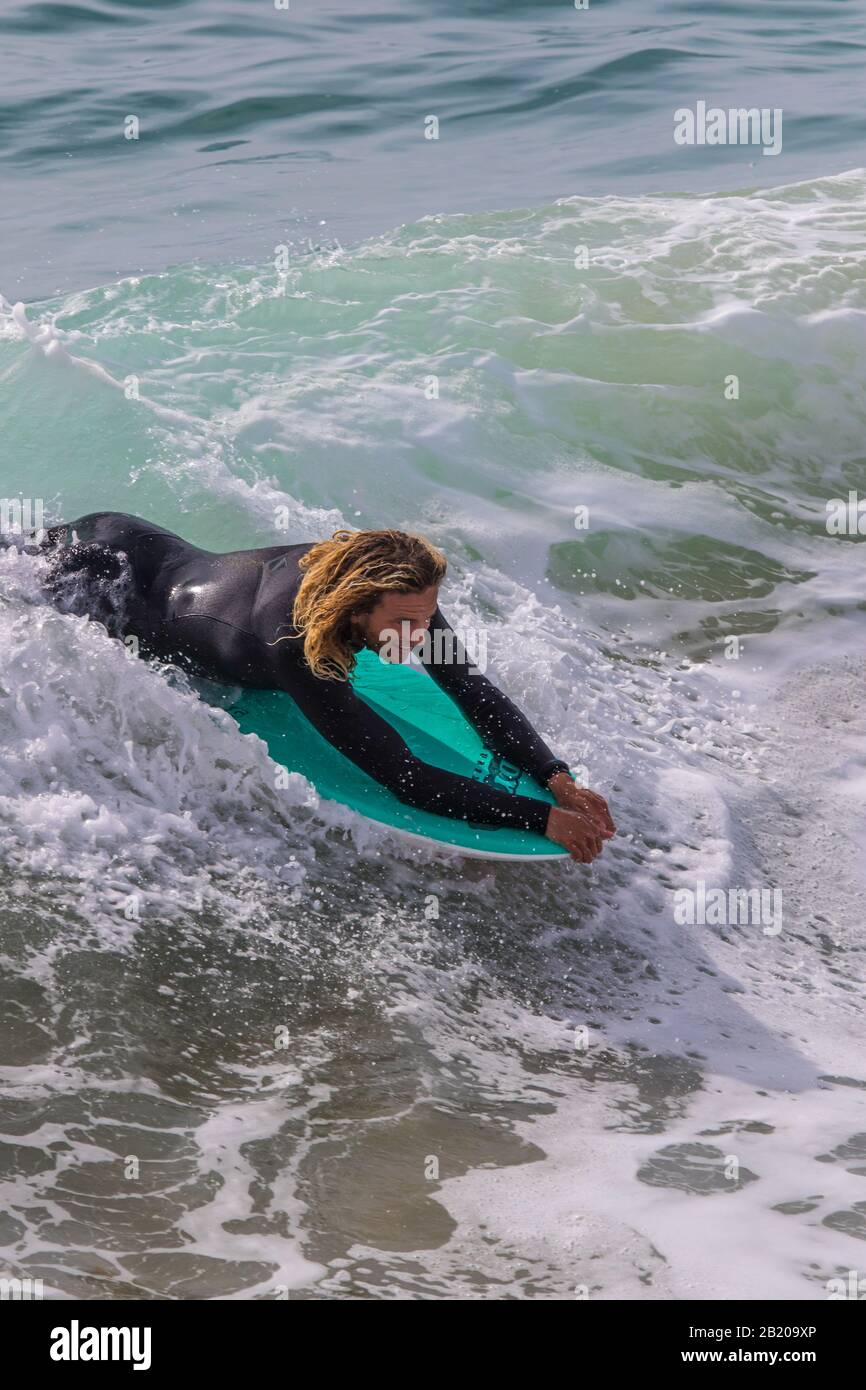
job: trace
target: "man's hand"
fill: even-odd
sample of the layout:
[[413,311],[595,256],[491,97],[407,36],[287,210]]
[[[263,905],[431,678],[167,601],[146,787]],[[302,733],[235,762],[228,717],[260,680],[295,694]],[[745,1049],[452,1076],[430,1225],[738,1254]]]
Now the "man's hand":
[[600,834],[603,839],[610,839],[614,834],[616,829],[606,802],[600,795],[587,789],[577,786],[568,773],[561,771],[554,774],[548,783],[548,787],[560,808],[578,813],[597,825]]
[[[590,819],[582,813],[553,806],[550,810],[545,835],[549,838],[566,849],[573,860],[588,864],[601,853],[603,845],[602,832],[597,821]],[[608,837],[611,832],[604,832]]]

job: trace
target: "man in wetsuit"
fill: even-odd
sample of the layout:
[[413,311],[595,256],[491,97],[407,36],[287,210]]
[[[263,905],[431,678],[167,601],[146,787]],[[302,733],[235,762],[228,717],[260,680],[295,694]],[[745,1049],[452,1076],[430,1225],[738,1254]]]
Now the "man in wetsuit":
[[[309,720],[339,751],[410,806],[477,824],[531,829],[565,847],[576,861],[591,863],[615,829],[603,797],[574,785],[565,762],[558,760],[514,704],[473,665],[438,607],[438,593],[446,558],[423,538],[396,531],[340,531],[330,541],[221,553],[203,551],[160,526],[120,513],[95,513],[50,529],[42,545],[49,553],[49,592],[59,602],[77,585],[77,608],[104,623],[113,636],[137,636],[142,654],[176,662],[194,674],[225,683],[288,691]],[[488,746],[552,790],[557,806],[515,795],[438,768],[415,757],[399,734],[355,694],[348,680],[357,650],[393,648],[396,633],[402,655],[422,644],[423,666],[461,709]],[[423,642],[425,633],[447,638],[446,642]],[[447,661],[433,658],[445,647]]]

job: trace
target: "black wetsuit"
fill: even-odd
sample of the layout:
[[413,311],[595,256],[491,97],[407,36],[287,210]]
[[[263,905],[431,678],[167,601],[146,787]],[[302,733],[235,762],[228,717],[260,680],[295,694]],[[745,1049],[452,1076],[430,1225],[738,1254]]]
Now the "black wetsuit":
[[[304,662],[302,641],[291,624],[294,599],[303,577],[298,561],[311,546],[303,544],[221,553],[205,552],[157,525],[120,513],[95,513],[49,530],[45,543],[51,557],[49,585],[56,597],[70,579],[85,574],[85,609],[118,636],[137,636],[143,654],[178,663],[195,674],[224,683],[288,691],[308,719],[331,744],[404,802],[420,809],[482,825],[517,827],[545,833],[550,806],[435,767],[416,758],[396,731],[355,694],[350,682],[318,679]],[[449,662],[426,661],[426,668],[437,684],[453,698],[491,750],[544,784],[557,769],[565,769],[512,702],[475,668],[455,636]],[[122,610],[111,616],[106,607],[106,588],[114,586],[117,595],[108,608],[122,601]],[[438,608],[429,626],[451,633]]]

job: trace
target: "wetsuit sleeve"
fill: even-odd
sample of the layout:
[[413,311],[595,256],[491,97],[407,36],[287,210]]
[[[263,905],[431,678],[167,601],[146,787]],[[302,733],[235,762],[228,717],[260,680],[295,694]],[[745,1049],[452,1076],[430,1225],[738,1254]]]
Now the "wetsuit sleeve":
[[483,674],[470,659],[458,637],[437,607],[429,628],[429,642],[423,654],[425,668],[441,688],[451,696],[492,751],[504,757],[544,786],[556,770],[568,771],[568,764],[556,757],[515,704]]
[[336,748],[380,784],[388,788],[401,802],[425,811],[486,826],[519,828],[545,834],[550,805],[527,797],[513,795],[428,764],[416,757],[399,734],[356,695],[348,683],[324,680],[314,677],[293,644],[276,666],[280,687],[290,694],[308,720]]

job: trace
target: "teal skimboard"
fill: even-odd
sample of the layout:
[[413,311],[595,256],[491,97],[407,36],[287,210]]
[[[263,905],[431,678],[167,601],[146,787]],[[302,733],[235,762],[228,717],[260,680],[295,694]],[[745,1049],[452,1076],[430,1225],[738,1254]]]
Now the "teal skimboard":
[[[310,780],[322,798],[337,802],[404,835],[451,848],[465,855],[489,859],[520,860],[555,859],[567,852],[536,832],[474,825],[407,806],[330,745],[308,721],[287,692],[248,690],[228,709],[244,733],[255,733],[266,743],[271,759]],[[488,749],[454,702],[436,684],[427,673],[410,666],[383,663],[373,652],[360,652],[352,679],[355,693],[398,732],[415,755],[425,762],[514,794],[553,804],[553,797],[524,772]]]

